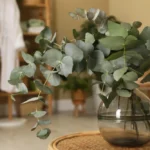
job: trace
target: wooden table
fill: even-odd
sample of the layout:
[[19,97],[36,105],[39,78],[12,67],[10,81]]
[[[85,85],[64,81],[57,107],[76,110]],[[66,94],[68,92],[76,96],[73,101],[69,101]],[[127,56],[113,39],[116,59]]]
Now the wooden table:
[[49,145],[48,150],[150,150],[150,143],[147,144],[142,147],[129,148],[127,147],[120,147],[111,145],[104,140],[100,133],[100,132],[96,131],[98,132],[86,132],[73,134],[64,136],[59,138],[55,140]]

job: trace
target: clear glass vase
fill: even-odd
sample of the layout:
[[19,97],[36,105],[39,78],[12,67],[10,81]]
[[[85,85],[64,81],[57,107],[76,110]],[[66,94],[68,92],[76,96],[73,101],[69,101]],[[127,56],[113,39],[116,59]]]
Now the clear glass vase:
[[98,112],[98,116],[99,128],[102,135],[106,141],[110,143],[115,145],[133,147],[140,146],[150,141],[150,111],[149,107],[150,102],[145,100],[140,100],[142,99],[133,94],[131,98],[127,98],[117,97],[113,100],[108,109],[106,108],[105,107],[103,103],[101,103]]

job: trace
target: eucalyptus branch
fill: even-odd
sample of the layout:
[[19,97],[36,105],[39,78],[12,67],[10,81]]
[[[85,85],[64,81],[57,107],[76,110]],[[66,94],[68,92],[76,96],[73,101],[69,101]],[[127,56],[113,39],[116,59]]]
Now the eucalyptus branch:
[[124,67],[126,67],[126,48],[124,44],[124,50],[123,54],[124,60]]

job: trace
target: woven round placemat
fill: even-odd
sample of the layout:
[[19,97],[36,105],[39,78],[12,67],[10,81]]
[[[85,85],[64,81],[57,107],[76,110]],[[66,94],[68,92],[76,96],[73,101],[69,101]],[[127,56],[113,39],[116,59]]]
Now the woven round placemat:
[[150,143],[147,144],[141,147],[130,148],[126,147],[120,147],[111,145],[104,140],[102,136],[101,136],[99,132],[90,132],[88,133],[79,133],[66,136],[56,139],[58,140],[53,141],[51,145],[50,145],[48,150],[150,150]]

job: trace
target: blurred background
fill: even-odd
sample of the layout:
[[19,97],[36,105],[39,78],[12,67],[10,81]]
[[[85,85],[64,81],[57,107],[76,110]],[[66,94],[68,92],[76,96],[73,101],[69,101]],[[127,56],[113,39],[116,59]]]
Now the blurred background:
[[[28,98],[37,94],[38,92],[33,83],[32,80],[25,79],[25,82],[29,89],[29,94],[25,96],[23,95],[17,96],[17,100],[14,104],[10,97],[10,93],[14,91],[6,85],[7,79],[3,77],[7,74],[7,68],[13,68],[12,62],[17,60],[10,59],[11,54],[10,50],[13,46],[10,46],[9,50],[2,51],[1,54],[2,59],[1,72],[1,81],[0,104],[0,147],[3,147],[3,150],[26,150],[24,149],[32,150],[37,149],[35,150],[47,149],[48,144],[54,139],[59,136],[74,132],[93,130],[97,130],[96,112],[101,99],[98,97],[99,89],[98,85],[94,85],[91,89],[91,85],[93,81],[91,77],[84,73],[79,76],[75,74],[69,77],[69,79],[64,81],[59,87],[55,88],[53,86],[54,96],[50,95],[48,96],[44,95],[47,100],[46,105],[40,102],[37,104],[39,109],[48,111],[47,117],[51,119],[51,123],[50,127],[52,131],[50,138],[44,141],[41,141],[35,137],[36,132],[31,132],[30,129],[34,124],[34,119],[28,116],[30,112],[35,110],[35,103],[30,103],[24,105],[20,104]],[[68,14],[68,12],[72,12],[77,8],[82,8],[87,10],[90,8],[98,8],[104,11],[109,15],[116,16],[117,19],[124,22],[128,22],[139,21],[143,22],[143,26],[150,25],[149,15],[150,11],[149,7],[150,5],[150,0],[83,0],[11,0],[12,4],[9,0],[0,0],[0,26],[5,26],[6,21],[9,28],[14,22],[14,20],[18,19],[20,26],[16,27],[16,33],[12,34],[11,32],[4,33],[7,27],[3,28],[0,28],[0,34],[6,34],[12,36],[16,36],[18,33],[18,38],[16,38],[16,45],[19,41],[20,46],[13,47],[15,49],[19,49],[18,54],[18,61],[21,66],[25,63],[21,57],[20,51],[23,50],[33,54],[35,51],[40,49],[34,40],[35,38],[45,26],[49,26],[52,30],[53,33],[57,33],[56,41],[60,43],[65,35],[69,39],[73,39],[72,29],[76,29],[79,30],[83,20],[73,20]],[[15,10],[16,18],[12,19],[11,17],[15,17],[10,15],[13,11],[10,10]],[[22,118],[23,120],[18,120],[15,118]],[[2,38],[0,39],[0,44],[1,44]],[[0,46],[0,50],[4,47]]]

